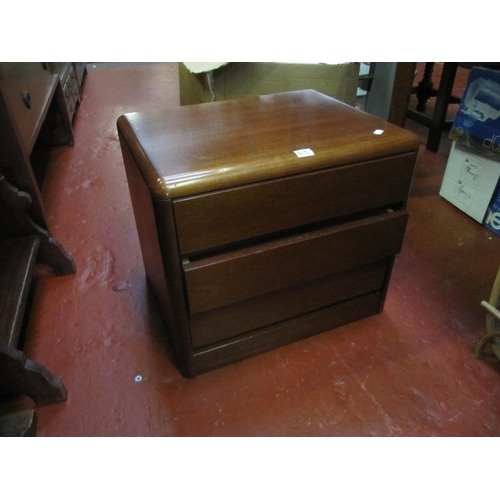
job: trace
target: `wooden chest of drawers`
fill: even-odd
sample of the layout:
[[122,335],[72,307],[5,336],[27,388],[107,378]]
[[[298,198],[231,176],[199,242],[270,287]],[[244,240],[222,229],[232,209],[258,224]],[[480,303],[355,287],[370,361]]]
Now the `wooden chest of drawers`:
[[314,91],[302,91],[124,115],[118,119],[118,130],[147,276],[161,306],[180,370],[189,377],[302,338],[381,312],[395,255],[400,251],[407,221],[406,204],[412,180],[418,145],[415,135]]

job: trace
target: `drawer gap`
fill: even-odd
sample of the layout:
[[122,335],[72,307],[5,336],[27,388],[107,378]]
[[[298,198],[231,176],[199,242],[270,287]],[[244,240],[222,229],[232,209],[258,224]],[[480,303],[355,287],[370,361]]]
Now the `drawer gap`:
[[194,314],[293,285],[389,257],[400,251],[408,215],[404,209],[322,228],[285,237],[210,257],[183,265],[186,293],[190,312]]
[[[212,349],[217,349],[226,345],[238,342],[251,337],[265,330],[272,330],[278,328],[282,325],[306,318],[312,315],[321,315],[321,313],[329,309],[336,308],[340,309],[346,305],[350,304],[357,301],[362,301],[374,296],[381,296],[381,290],[377,290],[364,294],[341,301],[334,304],[329,304],[312,311],[310,311],[283,320],[268,324],[264,327],[260,327],[231,337],[226,338],[223,340],[202,346],[193,350],[194,355]],[[328,327],[324,331],[328,331]]]
[[291,318],[301,316],[307,313],[383,289],[389,267],[389,260],[384,260],[376,262],[291,286],[278,291],[264,294],[194,315],[190,315],[189,320],[192,344],[194,349],[259,329],[268,324],[276,324]]
[[293,237],[300,234],[318,230],[332,226],[339,225],[351,222],[400,210],[404,207],[404,203],[400,202],[373,209],[309,224],[286,230],[280,231],[249,239],[243,240],[233,244],[215,248],[208,251],[181,255],[181,260],[185,263],[194,263],[205,259],[219,256],[229,251],[233,252],[254,245],[263,244],[288,237]]

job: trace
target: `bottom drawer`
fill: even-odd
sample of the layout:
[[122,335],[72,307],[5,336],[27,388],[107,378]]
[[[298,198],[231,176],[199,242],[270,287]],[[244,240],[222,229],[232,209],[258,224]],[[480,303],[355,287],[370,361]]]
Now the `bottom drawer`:
[[343,272],[333,274],[284,289],[193,315],[189,318],[192,344],[195,349],[228,339],[244,333],[338,303],[383,288],[389,260],[385,259],[374,263],[371,263]]
[[255,331],[250,334],[241,336],[231,340],[197,350],[186,362],[191,377],[200,374],[278,347],[291,343],[316,334],[322,333],[378,313],[383,299],[382,293],[374,292],[356,298],[273,325]]

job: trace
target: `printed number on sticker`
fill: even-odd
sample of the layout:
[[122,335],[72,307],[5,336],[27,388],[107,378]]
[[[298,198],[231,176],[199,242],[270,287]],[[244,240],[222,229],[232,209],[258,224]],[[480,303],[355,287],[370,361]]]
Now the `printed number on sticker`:
[[301,150],[296,150],[293,152],[297,155],[296,156],[300,158],[301,157],[314,156],[314,152],[310,149],[299,149]]

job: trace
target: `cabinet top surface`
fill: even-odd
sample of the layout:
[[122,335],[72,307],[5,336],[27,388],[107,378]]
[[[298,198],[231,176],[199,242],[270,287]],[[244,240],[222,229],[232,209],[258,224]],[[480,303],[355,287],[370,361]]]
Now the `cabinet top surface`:
[[419,142],[414,134],[313,90],[306,90],[158,110],[125,114],[118,119],[118,130],[136,162],[154,198],[159,199],[175,198],[331,167],[398,154],[417,151]]

